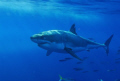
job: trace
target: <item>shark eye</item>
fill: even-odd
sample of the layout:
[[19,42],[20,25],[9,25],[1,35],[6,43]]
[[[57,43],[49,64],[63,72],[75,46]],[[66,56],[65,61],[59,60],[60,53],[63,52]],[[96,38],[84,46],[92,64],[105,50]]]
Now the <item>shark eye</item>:
[[40,38],[45,40],[47,38],[44,36],[40,36],[42,37]]

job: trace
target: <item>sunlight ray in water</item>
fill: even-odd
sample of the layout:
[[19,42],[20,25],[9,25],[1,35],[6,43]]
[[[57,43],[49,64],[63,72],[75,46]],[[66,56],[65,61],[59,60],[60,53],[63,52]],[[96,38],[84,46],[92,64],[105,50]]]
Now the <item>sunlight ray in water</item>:
[[22,13],[38,14],[45,15],[47,15],[54,14],[55,16],[60,15],[69,16],[73,16],[77,18],[83,19],[87,19],[88,20],[92,18],[93,19],[99,19],[101,18],[97,15],[99,14],[94,13],[93,11],[87,10],[84,8],[90,6],[88,5],[77,5],[73,7],[71,4],[63,4],[53,1],[55,2],[51,1],[48,2],[44,1],[38,1],[40,2],[31,1],[27,0],[29,1],[19,1],[13,0],[11,1],[0,1],[0,9],[2,9],[14,12],[21,14]]

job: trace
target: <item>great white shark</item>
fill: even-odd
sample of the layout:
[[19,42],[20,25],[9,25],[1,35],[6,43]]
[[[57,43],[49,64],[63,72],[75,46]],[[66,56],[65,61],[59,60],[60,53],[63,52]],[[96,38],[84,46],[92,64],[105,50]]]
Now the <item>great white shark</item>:
[[76,31],[75,24],[73,24],[70,29],[69,31],[59,30],[52,30],[44,31],[40,33],[35,34],[29,38],[34,42],[37,43],[38,46],[42,48],[47,50],[46,56],[48,56],[53,52],[63,53],[67,53],[80,60],[83,60],[74,53],[79,52],[86,50],[89,51],[91,49],[102,47],[106,50],[107,56],[109,52],[109,43],[110,43],[113,36],[112,34],[108,39],[107,39],[105,43],[101,44],[96,42],[89,39],[87,39],[77,35]]

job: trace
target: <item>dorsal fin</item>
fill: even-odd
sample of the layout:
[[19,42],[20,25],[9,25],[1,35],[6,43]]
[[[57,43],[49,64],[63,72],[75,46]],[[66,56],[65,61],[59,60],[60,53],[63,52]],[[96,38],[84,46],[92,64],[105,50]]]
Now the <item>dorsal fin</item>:
[[73,24],[70,29],[71,32],[77,35],[76,31],[75,24]]

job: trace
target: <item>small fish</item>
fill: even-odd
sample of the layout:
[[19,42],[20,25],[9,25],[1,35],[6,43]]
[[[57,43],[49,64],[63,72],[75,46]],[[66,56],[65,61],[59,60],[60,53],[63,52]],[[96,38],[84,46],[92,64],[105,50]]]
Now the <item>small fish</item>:
[[74,58],[65,58],[66,60],[70,60]]
[[77,62],[77,64],[81,64],[83,62]]
[[100,70],[93,70],[93,72],[98,72]]
[[72,68],[76,71],[84,70],[83,69],[83,68]]
[[84,71],[81,73],[86,73],[90,71]]
[[65,62],[67,60],[63,59],[58,61],[62,62]]

